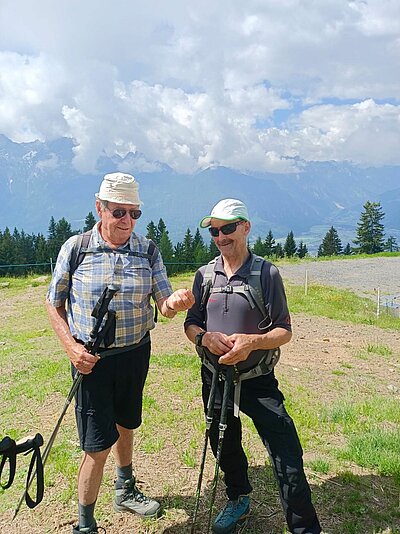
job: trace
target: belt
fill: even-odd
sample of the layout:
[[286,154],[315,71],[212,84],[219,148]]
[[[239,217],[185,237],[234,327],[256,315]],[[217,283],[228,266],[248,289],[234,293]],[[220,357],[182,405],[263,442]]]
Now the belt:
[[[150,334],[148,331],[138,343],[125,346],[121,347],[116,347],[108,349],[109,348],[99,348],[98,351],[102,358],[130,351],[140,347],[150,342]],[[83,341],[75,338],[75,341],[83,345],[85,344]]]

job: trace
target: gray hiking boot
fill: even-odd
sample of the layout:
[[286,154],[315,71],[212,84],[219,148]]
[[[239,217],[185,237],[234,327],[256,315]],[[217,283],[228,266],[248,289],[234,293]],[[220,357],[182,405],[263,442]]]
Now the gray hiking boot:
[[157,518],[161,510],[160,504],[156,501],[144,495],[137,487],[135,483],[135,479],[134,476],[131,480],[126,480],[123,488],[115,490],[115,498],[113,504],[114,511],[135,513],[146,518]]

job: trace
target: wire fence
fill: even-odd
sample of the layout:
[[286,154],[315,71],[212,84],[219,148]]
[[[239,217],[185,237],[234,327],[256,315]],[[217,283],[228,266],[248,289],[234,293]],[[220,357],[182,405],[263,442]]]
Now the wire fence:
[[[36,263],[15,264],[7,265],[0,265],[0,277],[9,276],[24,276],[37,273],[40,274],[53,273],[55,263],[51,257],[48,262]],[[164,261],[164,265],[166,266],[168,274],[175,274],[187,271],[194,271],[199,267],[203,265],[203,263],[187,262],[172,262]]]

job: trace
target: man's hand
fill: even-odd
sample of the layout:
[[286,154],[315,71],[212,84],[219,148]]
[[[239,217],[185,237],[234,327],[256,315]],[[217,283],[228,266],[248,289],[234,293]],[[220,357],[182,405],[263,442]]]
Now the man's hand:
[[82,374],[90,374],[94,366],[100,358],[99,356],[90,354],[85,347],[81,344],[76,342],[74,346],[70,347],[67,352],[71,362],[78,371]]
[[166,306],[167,310],[176,312],[183,311],[191,308],[195,302],[194,296],[191,290],[187,289],[178,289],[173,293],[164,301]]
[[229,353],[234,346],[234,344],[227,335],[219,332],[209,332],[207,331],[204,335],[202,339],[202,346],[206,347],[212,354],[219,356],[226,355],[226,353]]
[[226,337],[228,342],[231,346],[230,350],[227,351],[219,358],[218,363],[226,365],[235,365],[242,361],[245,361],[249,356],[252,351],[258,348],[256,345],[257,339],[257,335],[249,334],[240,334],[236,333]]

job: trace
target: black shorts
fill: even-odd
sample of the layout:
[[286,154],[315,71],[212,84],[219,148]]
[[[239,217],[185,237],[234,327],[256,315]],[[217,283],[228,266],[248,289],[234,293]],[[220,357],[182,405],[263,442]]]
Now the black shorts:
[[[116,354],[112,353],[98,361],[90,374],[85,375],[75,397],[76,404],[75,411],[81,449],[87,452],[97,452],[105,450],[112,446],[117,440],[119,436],[116,424],[128,429],[134,429],[139,427],[142,421],[142,394],[149,367],[150,351],[150,337],[148,336],[149,341],[137,347]],[[75,367],[72,374],[76,372]]]

